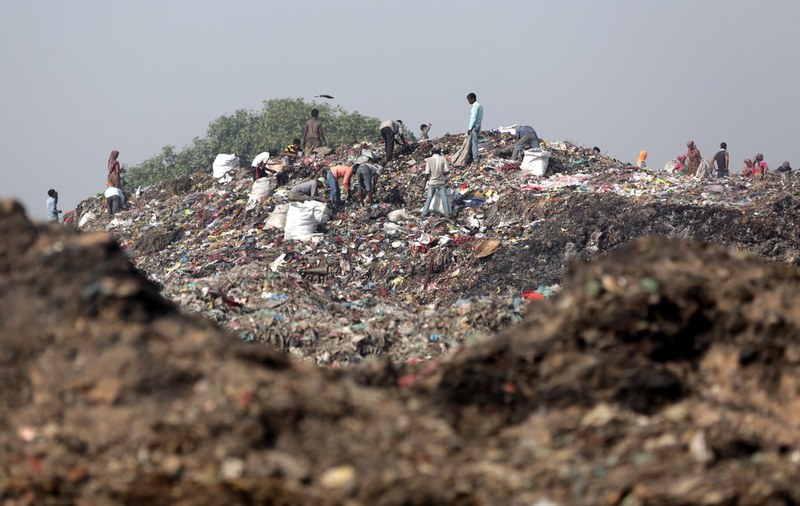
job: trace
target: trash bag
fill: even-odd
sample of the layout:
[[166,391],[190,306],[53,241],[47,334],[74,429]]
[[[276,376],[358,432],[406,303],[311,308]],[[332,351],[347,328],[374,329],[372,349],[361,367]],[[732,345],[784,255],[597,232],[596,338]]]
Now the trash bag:
[[287,218],[287,213],[289,208],[289,204],[280,204],[275,206],[275,207],[264,222],[264,228],[272,229],[273,228],[284,228],[286,224]]
[[677,160],[669,160],[665,165],[663,169],[663,171],[670,173],[670,174],[674,172],[675,168],[677,165]]
[[524,156],[523,161],[520,166],[522,176],[543,176],[546,172],[548,166],[551,153],[547,151],[531,149],[524,151]]
[[[435,212],[445,217],[449,217],[449,214],[446,213],[445,203],[441,197],[439,192],[436,192],[433,197],[429,209],[430,212]],[[445,194],[448,201],[448,206],[452,213],[454,204],[455,194],[454,190],[452,188],[448,188],[445,190]]]
[[468,165],[471,155],[471,137],[468,135],[466,135],[462,144],[452,157],[450,162],[452,166],[457,167],[462,167]]
[[213,168],[213,177],[221,181],[223,180],[227,181],[231,180],[230,172],[239,166],[239,162],[238,157],[234,154],[218,154],[215,159],[212,166]]
[[699,164],[696,172],[696,176],[702,178],[712,178],[712,170],[710,165],[705,158],[702,158],[700,164]]
[[277,177],[262,177],[253,182],[246,207],[246,210],[252,210],[266,197],[271,196],[277,186]]
[[286,222],[284,228],[284,240],[291,240],[310,241],[317,225],[328,220],[327,207],[324,203],[316,201],[307,201],[305,202],[294,202],[290,203],[286,217]]

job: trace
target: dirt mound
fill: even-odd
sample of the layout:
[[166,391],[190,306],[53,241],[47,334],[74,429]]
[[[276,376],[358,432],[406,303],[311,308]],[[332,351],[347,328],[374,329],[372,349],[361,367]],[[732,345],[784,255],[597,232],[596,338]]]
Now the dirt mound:
[[83,234],[56,227],[30,224],[17,204],[2,202],[0,212],[0,314],[0,373],[5,387],[0,397],[0,496],[5,504],[345,504],[357,505],[487,504],[791,504],[800,501],[800,485],[795,478],[800,464],[799,379],[800,275],[793,269],[743,253],[730,253],[691,242],[649,238],[623,247],[591,264],[573,264],[557,297],[534,305],[526,322],[493,339],[457,351],[443,359],[400,368],[382,360],[343,370],[321,369],[294,362],[264,346],[249,345],[198,317],[181,313],[134,269],[118,245],[103,234]]

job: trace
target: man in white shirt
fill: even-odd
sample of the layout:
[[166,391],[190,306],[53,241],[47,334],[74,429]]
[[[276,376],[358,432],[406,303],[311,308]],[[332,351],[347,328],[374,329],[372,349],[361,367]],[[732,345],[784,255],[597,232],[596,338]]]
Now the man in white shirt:
[[118,188],[110,185],[104,192],[104,196],[107,201],[107,205],[110,216],[114,216],[118,212],[123,209],[125,201],[124,193]]
[[385,143],[386,157],[387,164],[392,160],[395,141],[394,140],[395,136],[399,136],[402,143],[406,143],[403,133],[403,122],[400,120],[385,120],[380,125],[380,133]]
[[426,216],[429,212],[434,196],[438,194],[443,203],[445,217],[449,217],[452,212],[449,201],[446,194],[447,177],[446,176],[449,172],[449,166],[439,147],[434,147],[432,156],[425,159],[426,164],[426,168],[424,173],[427,177],[426,190],[427,188],[427,195],[426,202],[422,210],[422,216]]

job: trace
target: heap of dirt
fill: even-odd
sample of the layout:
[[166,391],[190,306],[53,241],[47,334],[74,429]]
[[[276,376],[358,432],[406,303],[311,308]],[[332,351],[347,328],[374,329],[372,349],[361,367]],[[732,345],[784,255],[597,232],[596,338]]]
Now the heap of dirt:
[[0,500],[5,504],[215,504],[482,505],[607,504],[774,505],[800,502],[800,416],[800,276],[795,269],[745,253],[719,250],[693,242],[650,238],[631,243],[590,264],[572,264],[560,295],[531,307],[527,321],[494,338],[403,370],[383,360],[341,370],[314,368],[264,346],[247,344],[197,316],[181,313],[135,270],[117,243],[103,234],[86,234],[29,222],[17,203],[0,202],[0,339]]

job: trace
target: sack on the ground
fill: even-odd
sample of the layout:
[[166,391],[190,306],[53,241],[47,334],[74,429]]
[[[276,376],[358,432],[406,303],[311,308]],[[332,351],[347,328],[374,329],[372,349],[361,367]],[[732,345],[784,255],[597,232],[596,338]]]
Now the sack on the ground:
[[547,151],[531,149],[524,151],[524,157],[520,166],[521,174],[524,176],[543,176],[546,172],[548,166],[551,153]]
[[[430,212],[435,212],[446,217],[450,216],[446,213],[445,201],[441,198],[440,192],[436,192],[433,197],[429,209]],[[455,191],[451,188],[446,188],[445,193],[446,197],[448,206],[452,213],[455,196]]]
[[224,180],[228,181],[231,179],[230,172],[239,166],[239,162],[238,157],[234,154],[218,154],[215,159],[212,166],[213,170],[213,177],[219,180]]
[[471,156],[471,135],[466,135],[462,144],[459,148],[454,154],[451,159],[451,165],[457,167],[462,167],[467,165]]
[[307,201],[305,202],[293,202],[289,204],[284,231],[284,239],[291,240],[310,241],[317,225],[328,220],[327,207],[324,203],[316,201]]
[[266,197],[271,196],[277,186],[277,179],[274,177],[263,177],[253,182],[246,207],[246,210],[252,210]]
[[677,161],[675,160],[671,160],[666,163],[663,169],[666,172],[670,173],[674,172],[675,169],[677,165]]
[[289,208],[289,204],[277,204],[264,222],[264,228],[270,229],[279,228],[284,228],[286,223],[287,217],[287,213]]
[[697,169],[696,176],[703,178],[708,178],[712,177],[712,171],[710,166],[706,159],[702,158],[700,163]]

